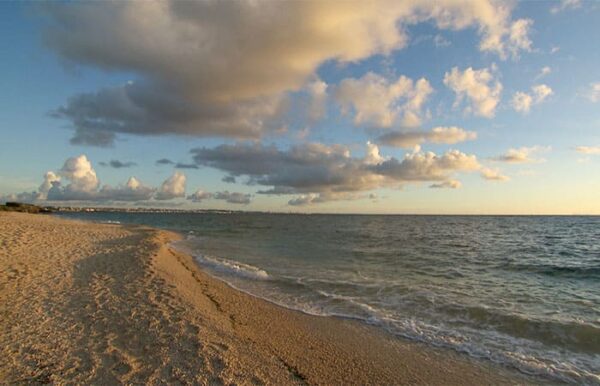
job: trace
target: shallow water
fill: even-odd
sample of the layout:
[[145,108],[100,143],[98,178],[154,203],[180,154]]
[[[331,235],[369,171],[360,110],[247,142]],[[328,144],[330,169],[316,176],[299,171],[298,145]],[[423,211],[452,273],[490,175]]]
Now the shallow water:
[[193,255],[205,270],[242,290],[284,306],[318,315],[335,315],[359,319],[401,336],[449,348],[516,368],[525,373],[575,383],[600,384],[600,217],[528,216],[385,216],[237,214],[154,214],[97,212],[64,214],[88,220],[144,224],[179,231],[188,236],[176,246]]

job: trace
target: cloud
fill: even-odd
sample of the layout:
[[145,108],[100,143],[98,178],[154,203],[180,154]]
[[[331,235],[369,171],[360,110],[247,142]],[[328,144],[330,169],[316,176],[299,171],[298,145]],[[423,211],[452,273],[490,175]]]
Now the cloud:
[[585,95],[589,101],[595,103],[600,101],[600,82],[595,82],[590,84],[588,88],[588,89],[585,93]]
[[175,164],[174,162],[166,158],[161,158],[163,159],[160,159],[155,162],[157,166],[158,165],[168,165]]
[[59,175],[55,174],[52,170],[45,173],[43,182],[38,189],[39,195],[35,198],[42,200],[47,199],[48,193],[53,186],[54,183],[59,183],[61,179]]
[[454,180],[448,180],[442,182],[433,184],[428,187],[432,188],[441,189],[447,189],[445,188],[452,189],[457,189],[461,187],[462,185],[460,181]]
[[146,186],[134,177],[130,177],[126,184],[113,187],[106,185],[101,187],[95,171],[90,162],[84,154],[79,156],[67,159],[57,174],[69,183],[63,186],[60,179],[52,172],[46,173],[45,180],[40,188],[40,192],[47,188],[49,184],[53,185],[47,191],[46,197],[41,197],[38,199],[46,199],[49,201],[135,201],[148,200],[153,196],[155,189]]
[[316,121],[324,117],[326,113],[326,107],[328,95],[328,84],[320,80],[315,80],[315,81],[308,83],[306,87],[310,97],[310,103],[308,109],[308,114],[310,121]]
[[192,194],[187,196],[187,199],[198,203],[204,201],[204,200],[212,198],[213,195],[211,193],[198,189],[197,191]]
[[536,79],[536,80],[546,76],[550,74],[552,71],[551,67],[547,66],[544,66],[536,76],[534,79]]
[[577,146],[576,148],[575,146],[575,151],[582,154],[591,155],[600,155],[600,146]]
[[25,192],[18,193],[14,194],[0,195],[0,202],[13,201],[30,203],[47,199],[48,193],[55,183],[60,183],[61,177],[52,171],[49,171],[44,174],[44,179],[42,183],[39,187],[37,191]]
[[99,183],[96,173],[90,162],[84,154],[76,157],[68,158],[58,173],[58,175],[70,182],[66,185],[62,186],[60,181],[51,182],[52,186],[48,191],[47,200],[86,200],[95,199]]
[[198,167],[196,164],[186,163],[179,163],[179,162],[175,164],[175,168],[180,169],[198,169]]
[[475,70],[470,67],[461,72],[456,66],[450,72],[446,72],[444,78],[444,84],[455,92],[456,98],[454,105],[456,107],[462,104],[465,99],[468,99],[468,103],[464,113],[470,113],[488,118],[494,117],[497,106],[500,100],[502,85],[494,76],[495,66],[492,66],[491,69],[485,68],[479,70]]
[[532,106],[542,103],[546,99],[553,94],[553,90],[548,86],[544,84],[532,86],[532,93],[527,93],[519,91],[514,94],[511,103],[512,107],[518,112],[525,114],[529,112]]
[[179,169],[198,169],[198,167],[196,164],[190,163],[175,162],[171,160],[166,158],[163,158],[156,161],[155,164],[160,166],[163,165],[174,165],[174,168]]
[[454,172],[461,171],[477,171],[481,166],[474,155],[468,155],[457,150],[451,150],[441,155],[437,155],[432,152],[423,152],[418,149],[408,154],[401,161],[394,158],[391,158],[380,164],[375,166],[374,170],[381,175],[389,177],[397,181],[434,181],[447,180],[450,175]]
[[250,203],[252,195],[243,193],[235,192],[224,191],[212,193],[201,190],[203,189],[199,189],[191,195],[187,196],[187,199],[197,203],[210,199],[221,200],[225,201],[232,204],[241,204],[246,205]]
[[141,201],[150,200],[153,196],[156,189],[143,185],[140,181],[134,177],[130,177],[125,185],[121,185],[113,188],[107,185],[103,186],[98,193],[96,200],[121,201]]
[[513,58],[519,58],[519,52],[522,51],[530,52],[531,50],[532,43],[529,38],[529,34],[533,21],[530,19],[519,19],[512,23],[510,27],[509,40],[511,43],[509,50],[510,53]]
[[454,144],[470,140],[473,140],[477,138],[477,133],[472,131],[468,131],[458,127],[436,127],[427,132],[414,131],[408,132],[401,132],[397,131],[384,134],[377,139],[377,143],[404,148],[412,148],[423,143],[428,142],[439,144]]
[[222,178],[222,181],[228,183],[234,183],[236,182],[236,178],[232,176],[226,176]]
[[288,205],[293,206],[305,206],[328,202],[332,201],[351,200],[355,200],[359,199],[368,198],[374,200],[377,198],[376,195],[372,194],[367,195],[361,194],[343,192],[339,193],[334,193],[328,192],[326,193],[315,193],[303,194],[296,197],[288,201]]
[[251,195],[237,192],[221,191],[223,192],[217,192],[213,194],[213,198],[219,200],[224,200],[229,203],[236,204],[241,204],[246,205],[250,203]]
[[161,200],[170,200],[176,198],[185,197],[186,178],[185,174],[179,172],[175,172],[172,176],[165,180],[157,191],[154,199]]
[[495,181],[508,181],[509,177],[502,174],[499,170],[495,169],[486,168],[482,168],[480,172],[481,176],[486,180]]
[[439,34],[436,34],[433,38],[433,42],[436,48],[437,47],[447,47],[452,45],[452,43],[443,36]]
[[529,163],[542,162],[545,160],[533,158],[534,155],[541,152],[546,152],[551,150],[551,147],[536,146],[529,147],[513,148],[509,149],[505,154],[492,158],[492,160],[500,162],[513,163]]
[[134,162],[124,162],[117,160],[112,159],[108,162],[100,162],[99,164],[102,166],[109,166],[113,168],[125,168],[132,167],[138,165]]
[[364,157],[352,157],[348,148],[340,145],[329,146],[318,143],[312,143],[293,146],[286,150],[281,150],[272,145],[268,146],[256,143],[248,144],[221,145],[214,148],[197,148],[192,150],[194,160],[200,165],[211,167],[223,171],[232,176],[244,176],[248,178],[248,184],[267,187],[257,192],[261,194],[300,195],[289,204],[313,203],[344,199],[356,199],[364,196],[359,193],[385,187],[399,187],[405,184],[431,181],[435,182],[448,181],[455,173],[478,171],[481,166],[474,155],[469,155],[453,149],[440,155],[430,152],[422,152],[418,148],[401,159],[381,156],[378,146],[368,142]]
[[430,1],[322,2],[266,3],[251,1],[221,2],[170,1],[153,2],[51,3],[41,7],[50,20],[43,35],[46,45],[71,63],[134,75],[130,82],[72,96],[52,114],[71,123],[75,131],[72,144],[110,146],[118,134],[156,135],[174,134],[255,139],[280,129],[290,102],[289,94],[301,90],[314,78],[318,68],[326,62],[351,63],[379,54],[387,55],[406,46],[408,38],[405,32],[408,26],[423,22],[434,23],[439,29],[458,30],[470,28],[481,36],[479,49],[505,58],[532,49],[528,35],[531,21],[525,19],[511,20],[512,2],[456,0]]
[[152,200],[167,200],[185,196],[185,175],[177,172],[165,181],[159,189],[151,187],[145,185],[135,177],[130,177],[124,184],[120,184],[115,187],[106,184],[101,186],[95,170],[87,156],[82,154],[78,156],[69,158],[65,161],[63,167],[57,172],[49,171],[44,174],[44,179],[37,192],[26,192],[4,196],[0,200],[17,200],[27,202],[79,201],[102,202],[139,202]]
[[415,82],[409,78],[401,76],[393,82],[377,74],[370,72],[359,78],[347,78],[341,81],[337,88],[335,96],[344,113],[354,111],[354,122],[357,126],[361,125],[376,128],[388,128],[398,123],[406,127],[415,127],[421,124],[422,108],[428,97],[434,91],[428,80],[421,78]]
[[581,0],[561,0],[559,4],[554,6],[549,9],[552,14],[556,14],[566,10],[570,10],[580,8],[582,3]]

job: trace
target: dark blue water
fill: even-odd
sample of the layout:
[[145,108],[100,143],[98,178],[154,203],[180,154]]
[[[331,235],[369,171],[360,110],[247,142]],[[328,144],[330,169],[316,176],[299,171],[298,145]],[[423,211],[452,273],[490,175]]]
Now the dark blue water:
[[187,236],[177,247],[192,254],[204,269],[237,288],[281,305],[313,314],[352,317],[385,329],[397,335],[452,349],[509,366],[529,374],[576,383],[600,384],[600,217],[476,216],[381,216],[245,214],[173,214],[83,213],[66,215],[89,220],[144,224],[179,231]]

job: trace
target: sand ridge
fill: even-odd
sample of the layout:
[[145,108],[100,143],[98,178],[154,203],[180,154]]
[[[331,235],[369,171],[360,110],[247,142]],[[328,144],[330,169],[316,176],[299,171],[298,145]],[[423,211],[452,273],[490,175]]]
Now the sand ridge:
[[274,384],[523,384],[530,380],[499,368],[470,361],[460,356],[395,339],[361,324],[332,318],[314,317],[282,308],[235,290],[198,269],[191,257],[173,250],[167,243],[178,238],[176,234],[140,226],[126,226],[69,221],[51,216],[0,213],[0,382],[30,384],[46,383],[67,384]]

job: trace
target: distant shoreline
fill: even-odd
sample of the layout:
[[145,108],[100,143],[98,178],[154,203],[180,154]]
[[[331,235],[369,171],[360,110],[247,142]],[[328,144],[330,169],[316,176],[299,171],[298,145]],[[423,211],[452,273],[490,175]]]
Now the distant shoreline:
[[518,384],[533,382],[520,374],[486,362],[476,361],[451,352],[391,337],[385,333],[357,322],[330,317],[317,317],[286,309],[236,290],[200,270],[191,257],[170,248],[168,243],[178,238],[176,234],[141,226],[126,226],[66,220],[62,218],[14,213],[0,213],[0,231],[7,247],[0,250],[0,268],[4,273],[0,287],[2,319],[0,323],[0,379],[4,382],[149,382],[153,381],[195,383],[206,382],[272,384]]

